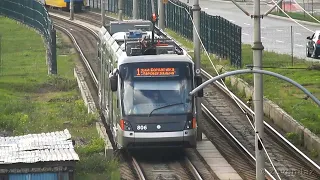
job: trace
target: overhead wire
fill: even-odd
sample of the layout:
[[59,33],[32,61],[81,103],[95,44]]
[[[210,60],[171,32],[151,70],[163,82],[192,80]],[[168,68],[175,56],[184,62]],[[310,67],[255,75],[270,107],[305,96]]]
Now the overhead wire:
[[315,32],[312,30],[311,30],[308,28],[304,26],[298,22],[294,19],[289,16],[278,4],[276,4],[278,3],[273,0],[271,0],[275,5],[276,7],[282,11],[282,13],[284,13],[289,19],[293,21],[300,26],[305,29],[311,32]]
[[295,0],[293,0],[301,9],[313,19],[319,23],[320,23],[320,21],[313,16],[308,12]]

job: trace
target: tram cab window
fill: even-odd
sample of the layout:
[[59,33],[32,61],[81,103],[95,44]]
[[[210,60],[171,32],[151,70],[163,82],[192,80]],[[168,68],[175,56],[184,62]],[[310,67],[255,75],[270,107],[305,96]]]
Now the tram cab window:
[[153,114],[166,114],[185,113],[191,111],[191,105],[187,98],[189,90],[192,89],[185,86],[187,80],[173,80],[171,81],[150,81],[124,82],[124,94],[123,98],[124,102],[124,108],[125,114],[131,115],[132,114],[136,114],[145,115],[150,113],[153,109],[173,104],[178,104],[176,105],[161,109]]
[[[169,114],[174,115],[192,113],[192,98],[190,98],[189,93],[192,89],[192,72],[190,68],[190,64],[182,62],[172,62],[168,68],[166,63],[158,62],[160,63],[136,63],[138,64],[130,63],[121,65],[119,69],[121,82],[121,103],[123,106],[122,113],[125,115],[135,115],[142,116],[149,115],[151,111],[153,115],[158,115]],[[143,68],[147,69],[152,67],[161,68],[161,67],[173,69],[175,71],[173,75],[159,76],[153,74],[142,76],[139,69]]]

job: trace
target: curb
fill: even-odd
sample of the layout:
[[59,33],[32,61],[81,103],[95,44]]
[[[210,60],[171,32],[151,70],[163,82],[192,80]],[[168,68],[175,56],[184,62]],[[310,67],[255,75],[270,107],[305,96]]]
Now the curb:
[[[319,26],[320,28],[320,23],[317,23],[311,22],[300,20],[295,19],[295,21],[300,22],[298,23],[314,26]],[[289,18],[276,15],[269,14],[269,15],[265,17],[275,18],[273,19],[279,19],[289,21],[293,22]]]

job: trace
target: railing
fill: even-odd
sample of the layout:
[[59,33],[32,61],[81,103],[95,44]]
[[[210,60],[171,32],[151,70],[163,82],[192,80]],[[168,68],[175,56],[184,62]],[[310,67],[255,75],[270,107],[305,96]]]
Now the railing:
[[39,31],[45,38],[46,42],[47,54],[48,74],[57,74],[56,48],[56,32],[53,26],[53,24],[46,9],[43,4],[35,0],[0,0],[0,15],[2,15],[16,20],[22,23],[32,27]]
[[[242,40],[241,42],[242,28],[234,24],[219,16],[213,16],[201,11],[200,20],[200,36],[203,43],[208,52],[215,54],[222,58],[226,59],[230,59],[232,65],[238,68],[242,66]],[[173,30],[189,40],[193,40],[193,34],[192,30],[193,25],[191,20],[192,16],[191,6],[186,5],[186,4],[179,1],[174,0],[171,2],[170,0],[165,6],[165,21],[166,27]],[[139,4],[138,17],[142,19],[150,19],[151,15],[151,0],[139,0]],[[105,0],[106,4],[105,10],[110,12],[117,13],[118,11],[118,0]],[[132,8],[133,0],[124,0],[124,14],[129,17],[132,17]],[[89,0],[90,7],[100,9],[100,1],[94,0]],[[155,9],[157,13],[157,6],[158,0],[154,0],[155,4]]]

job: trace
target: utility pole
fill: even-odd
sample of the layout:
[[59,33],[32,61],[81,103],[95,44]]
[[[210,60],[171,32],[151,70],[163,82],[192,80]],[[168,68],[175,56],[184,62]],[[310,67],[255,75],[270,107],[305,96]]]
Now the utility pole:
[[[199,78],[201,78],[201,74],[200,53],[200,40],[198,36],[197,32],[200,33],[200,13],[201,9],[199,5],[199,0],[194,0],[194,4],[192,8],[193,14],[194,27],[193,28],[193,35],[194,51],[194,55],[196,74]],[[200,97],[196,97],[196,119],[199,123],[201,112],[201,99]],[[202,140],[202,134],[201,127],[198,126],[197,133],[197,140],[200,141]]]
[[138,19],[138,6],[139,0],[133,0],[133,9],[132,13],[133,19]]
[[123,0],[119,0],[118,3],[118,7],[119,13],[118,11],[119,15],[118,17],[119,21],[122,21],[123,19]]
[[70,20],[74,20],[74,0],[70,0],[70,5],[69,3],[70,9]]
[[[257,134],[255,137],[255,145],[256,167],[256,180],[265,180],[265,163],[264,150],[262,145],[263,143],[264,126],[263,121],[264,114],[263,109],[263,78],[262,74],[254,73],[254,95],[253,100],[254,104],[255,122],[255,133]],[[273,9],[277,7],[281,4],[283,0],[277,0],[279,1],[265,13],[266,14],[261,15],[260,10],[260,0],[254,0],[254,4],[253,15],[251,15],[244,9],[234,0],[231,1],[248,16],[252,16],[250,17],[253,18],[254,30],[253,36],[254,40],[252,48],[253,52],[253,70],[258,70],[258,71],[262,69],[262,52],[264,48],[261,41],[261,18],[268,15]]]
[[158,27],[163,30],[165,29],[165,13],[164,0],[158,0],[158,12],[159,16]]
[[105,24],[105,0],[101,0],[101,21],[103,27]]
[[[264,150],[262,145],[263,141],[264,126],[263,121],[264,114],[263,109],[263,74],[254,74],[254,96],[253,100],[254,104],[255,120],[255,133],[259,135],[259,138],[256,134],[255,139],[255,144],[256,166],[256,180],[265,180],[265,165]],[[252,48],[253,52],[253,70],[262,70],[262,52],[264,48],[261,41],[261,20],[262,16],[260,13],[260,0],[254,0],[254,13],[252,17],[254,22],[253,21],[254,27],[253,38],[254,40]]]

